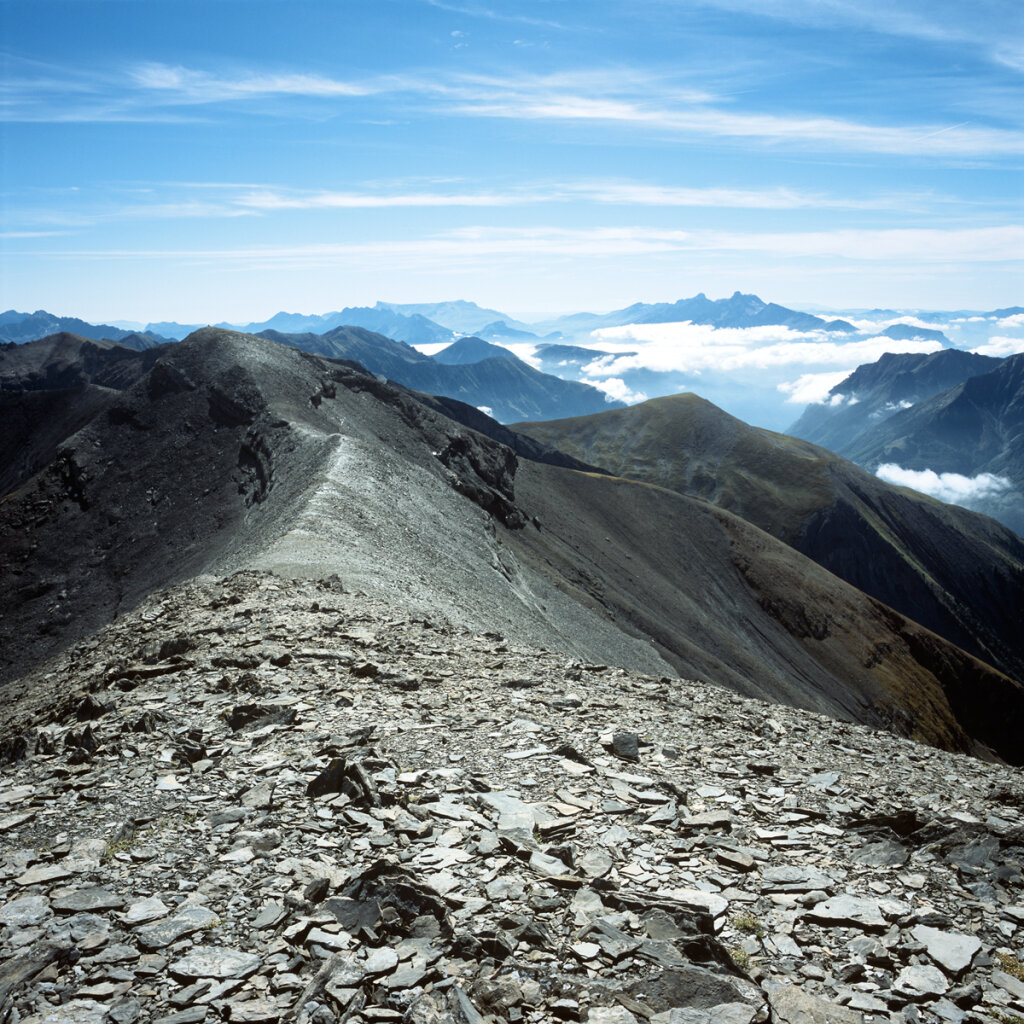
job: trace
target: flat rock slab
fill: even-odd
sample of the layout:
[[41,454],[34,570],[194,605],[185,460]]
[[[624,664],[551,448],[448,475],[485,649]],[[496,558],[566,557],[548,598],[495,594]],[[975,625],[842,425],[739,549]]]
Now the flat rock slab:
[[968,967],[981,947],[981,941],[975,936],[954,932],[949,932],[923,925],[917,925],[912,930],[914,937],[925,945],[929,956],[933,960],[949,974],[958,975]]
[[[641,1001],[655,1013],[665,1012],[678,1007],[705,1009],[727,1003],[747,1001],[739,987],[742,982],[694,965],[688,965],[677,970],[665,970],[659,975],[636,982],[625,989],[625,993]],[[746,988],[753,990],[753,986],[747,982]]]
[[806,919],[830,927],[853,927],[871,931],[883,931],[887,925],[879,905],[875,900],[844,894],[832,897],[818,904],[806,913]]
[[771,1008],[773,1021],[777,1024],[862,1024],[864,1018],[859,1012],[836,1004],[831,1001],[806,994],[799,986],[783,985],[769,990],[768,997]]
[[119,909],[124,906],[124,899],[118,895],[100,887],[93,887],[62,894],[52,900],[52,908],[58,911],[75,913],[92,912]]
[[499,831],[523,829],[531,833],[536,822],[533,809],[526,803],[504,792],[479,793],[478,800],[498,813],[498,823],[497,827]]
[[909,858],[908,850],[901,844],[892,840],[885,840],[868,844],[852,854],[852,862],[875,867],[898,867],[904,865]]
[[69,878],[73,872],[65,866],[59,865],[41,865],[29,869],[15,880],[16,884],[26,886],[48,883]]
[[218,915],[203,906],[193,906],[185,908],[172,918],[143,926],[135,932],[140,946],[150,950],[164,948],[181,938],[198,930],[215,926],[219,921]]
[[383,947],[372,952],[368,957],[363,965],[366,974],[371,975],[383,974],[392,971],[397,967],[399,960],[398,954],[392,949],[388,947]]
[[21,1024],[102,1024],[107,1016],[107,1006],[92,1000],[81,1000],[75,999],[65,1004],[28,1017],[23,1019]]
[[938,968],[930,965],[914,965],[903,969],[893,985],[893,991],[911,1000],[927,1001],[945,994],[949,988],[946,978]]
[[129,927],[133,927],[163,918],[170,914],[170,909],[157,897],[149,897],[132,904],[120,919]]
[[791,865],[783,865],[766,868],[762,874],[761,892],[788,893],[802,893],[820,890],[827,892],[833,885],[832,879],[814,868],[807,868]]
[[8,902],[0,908],[0,924],[12,927],[28,927],[42,923],[51,913],[46,900],[40,896],[28,896]]
[[[722,1003],[716,1006],[703,1009],[675,1008],[668,1012],[665,1024],[750,1024],[757,1012],[755,1008],[746,1003]],[[593,1021],[593,1010],[589,1019]]]
[[258,955],[228,948],[199,946],[194,948],[185,956],[170,965],[169,970],[174,974],[188,978],[203,978],[226,979],[244,978],[253,973],[261,966],[261,960]]

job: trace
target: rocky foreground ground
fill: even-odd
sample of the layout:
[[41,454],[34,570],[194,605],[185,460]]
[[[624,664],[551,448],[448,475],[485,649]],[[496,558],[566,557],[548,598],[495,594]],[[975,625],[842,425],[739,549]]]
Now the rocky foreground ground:
[[975,1022],[1024,1020],[1024,779],[1020,771],[942,752],[862,727],[742,698],[704,683],[627,673],[396,612],[330,580],[297,582],[252,572],[168,590],[4,692],[0,802],[0,1018],[4,1022],[411,1022],[546,1021],[809,1024],[828,1021]]

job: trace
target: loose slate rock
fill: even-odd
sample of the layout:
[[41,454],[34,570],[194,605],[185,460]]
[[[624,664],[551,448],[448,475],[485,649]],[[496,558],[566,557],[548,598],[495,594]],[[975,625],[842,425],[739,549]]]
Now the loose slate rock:
[[256,971],[261,966],[261,960],[258,955],[228,948],[199,946],[193,948],[187,955],[170,964],[169,970],[174,974],[187,978],[203,978],[226,979],[244,978]]
[[52,908],[58,911],[75,913],[103,911],[122,908],[124,904],[124,898],[101,887],[94,887],[61,894],[52,900]]
[[956,976],[963,972],[970,964],[981,947],[981,942],[977,937],[955,932],[948,932],[923,925],[917,925],[911,930],[914,937],[925,945],[929,956],[949,974]]
[[831,927],[855,927],[871,931],[883,931],[887,926],[877,901],[847,894],[843,894],[828,899],[809,910],[806,915],[806,919]]
[[[214,926],[219,923],[218,915],[203,906],[191,906],[185,908],[172,918],[140,927],[135,933],[139,943],[144,949],[153,950],[164,948],[183,937],[196,931]],[[204,977],[213,975],[200,975]]]
[[861,1024],[863,1017],[860,1013],[827,1000],[810,995],[797,986],[789,985],[780,985],[769,990],[768,997],[772,1012],[772,1018],[775,1024]]
[[613,735],[611,749],[615,755],[625,760],[634,761],[639,761],[639,738],[636,733],[620,732]]
[[946,993],[949,988],[948,982],[940,970],[930,965],[912,965],[902,970],[893,986],[893,991],[912,1000],[928,1001]]
[[0,907],[0,925],[7,925],[13,927],[27,927],[40,924],[52,914],[46,900],[40,896],[29,896],[11,901]]

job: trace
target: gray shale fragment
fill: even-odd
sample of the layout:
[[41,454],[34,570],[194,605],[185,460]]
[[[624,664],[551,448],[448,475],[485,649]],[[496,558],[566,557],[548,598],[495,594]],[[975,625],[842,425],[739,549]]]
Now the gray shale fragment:
[[[593,666],[402,611],[324,582],[249,572],[163,591],[33,677],[22,701],[26,756],[0,767],[0,1009],[21,1024],[136,1024],[243,1021],[253,1024],[428,1024],[572,1021],[611,1024],[853,1024],[983,1024],[1024,1010],[1024,804],[999,795],[1024,792],[1024,773],[785,707],[765,705],[701,683]],[[88,721],[95,749],[83,760],[76,710],[87,692],[111,709]],[[614,750],[615,734],[637,736],[637,762]],[[34,695],[58,685],[66,689],[67,705],[36,703]],[[183,637],[187,659],[168,649]]]

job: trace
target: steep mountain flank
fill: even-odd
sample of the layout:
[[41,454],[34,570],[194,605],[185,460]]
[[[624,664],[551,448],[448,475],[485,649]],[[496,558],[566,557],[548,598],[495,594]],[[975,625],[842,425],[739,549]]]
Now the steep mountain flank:
[[120,390],[129,386],[150,369],[164,351],[162,347],[152,346],[144,352],[110,341],[89,339],[79,335],[62,332],[23,344],[11,343],[0,345],[0,390],[27,390],[65,388],[91,384]]
[[[337,573],[344,585],[422,615],[439,615],[476,630],[492,630],[587,660],[712,679],[746,693],[898,730],[951,749],[997,750],[1010,760],[1021,756],[1016,738],[1024,724],[1024,697],[1013,681],[841,581],[760,530],[725,511],[661,488],[520,458],[509,448],[439,413],[435,404],[351,366],[234,332],[206,329],[170,348],[145,376],[59,445],[45,469],[0,501],[0,646],[7,680],[131,608],[160,586],[203,573],[252,568],[317,579]],[[974,712],[996,702],[999,715]]]
[[1019,680],[1024,679],[1024,642],[1018,625],[1024,615],[1024,541],[992,520],[886,483],[850,462],[804,441],[748,426],[692,394],[684,393],[589,417],[516,425],[514,429],[618,476],[655,484],[713,502],[770,533],[853,585]]
[[954,349],[946,349],[927,355],[886,353],[874,363],[862,365],[830,391],[827,402],[809,405],[788,433],[845,454],[861,434],[899,412],[957,385],[971,377],[994,370],[1002,360]]
[[492,416],[502,422],[519,419],[541,419],[564,415],[581,415],[622,404],[608,401],[603,392],[589,385],[542,373],[512,355],[475,361],[467,365],[446,365],[422,354],[412,347],[360,328],[340,327],[321,335],[287,335],[268,330],[260,335],[309,352],[355,361],[370,371],[410,388],[432,394],[443,395],[489,410]]
[[873,471],[883,464],[893,464],[903,469],[957,474],[968,479],[962,482],[958,503],[993,517],[1024,537],[1024,354],[1006,358],[989,372],[973,376],[959,384],[893,416],[843,445],[843,454]]

